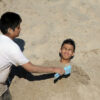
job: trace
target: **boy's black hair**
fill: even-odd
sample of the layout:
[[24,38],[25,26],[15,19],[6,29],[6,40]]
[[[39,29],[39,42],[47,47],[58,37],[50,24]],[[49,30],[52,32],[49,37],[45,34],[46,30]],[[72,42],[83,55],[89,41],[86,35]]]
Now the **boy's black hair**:
[[7,12],[3,14],[0,19],[0,29],[3,34],[9,33],[8,32],[8,28],[10,28],[14,30],[22,21],[21,17],[19,17],[21,16],[13,12]]
[[61,48],[62,48],[64,44],[69,44],[73,46],[73,52],[75,52],[75,44],[74,40],[70,39],[65,39],[67,40],[64,40],[61,46]]
[[[61,46],[61,50],[64,44],[69,44],[73,46],[73,52],[75,52],[75,48],[76,48],[74,40],[70,39],[65,39],[67,40],[64,40]],[[61,57],[61,53],[59,53],[60,58]],[[73,56],[69,59],[71,59],[75,56]]]

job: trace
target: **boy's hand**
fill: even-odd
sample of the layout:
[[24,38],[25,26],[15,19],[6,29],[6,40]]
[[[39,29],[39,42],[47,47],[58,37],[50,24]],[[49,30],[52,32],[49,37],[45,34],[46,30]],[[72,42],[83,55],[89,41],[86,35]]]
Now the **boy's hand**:
[[66,72],[65,71],[64,68],[56,68],[55,67],[54,72],[59,74],[62,75]]

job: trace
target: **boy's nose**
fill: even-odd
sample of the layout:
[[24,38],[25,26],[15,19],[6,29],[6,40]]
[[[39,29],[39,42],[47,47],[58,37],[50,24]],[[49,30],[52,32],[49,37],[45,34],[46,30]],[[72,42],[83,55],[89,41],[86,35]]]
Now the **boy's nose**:
[[67,49],[64,51],[68,52],[70,50]]

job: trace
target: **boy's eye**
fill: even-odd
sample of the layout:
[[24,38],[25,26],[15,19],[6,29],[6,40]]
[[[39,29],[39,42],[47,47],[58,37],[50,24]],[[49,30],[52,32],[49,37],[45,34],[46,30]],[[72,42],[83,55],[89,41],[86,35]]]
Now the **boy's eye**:
[[69,50],[67,48],[63,48],[63,50]]
[[72,49],[64,48],[61,49],[65,50],[72,51]]

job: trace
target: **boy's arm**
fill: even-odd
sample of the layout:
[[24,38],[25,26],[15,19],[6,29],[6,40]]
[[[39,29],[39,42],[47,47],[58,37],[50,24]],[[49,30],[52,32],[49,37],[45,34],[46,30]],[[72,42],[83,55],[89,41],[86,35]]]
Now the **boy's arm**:
[[29,72],[38,73],[59,73],[61,75],[65,73],[63,72],[65,72],[63,68],[51,67],[38,66],[33,64],[30,62],[27,63],[22,65],[23,68]]

